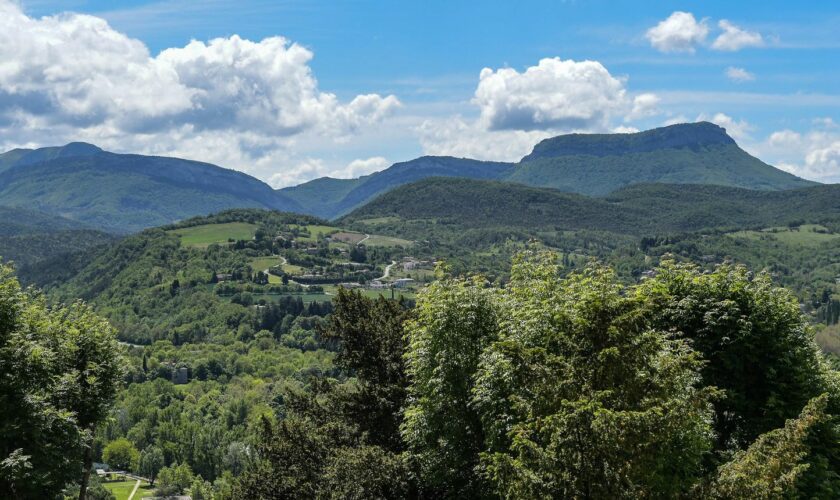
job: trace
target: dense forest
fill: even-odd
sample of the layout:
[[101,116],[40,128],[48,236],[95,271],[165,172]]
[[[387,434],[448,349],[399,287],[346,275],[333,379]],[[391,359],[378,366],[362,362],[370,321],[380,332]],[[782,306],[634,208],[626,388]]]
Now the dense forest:
[[[517,255],[505,286],[493,285],[480,275],[457,277],[439,265],[438,280],[419,293],[416,305],[339,289],[330,307],[313,311],[290,303],[269,309],[271,315],[312,321],[312,350],[268,329],[250,335],[177,345],[162,339],[146,347],[115,344],[114,331],[81,303],[69,309],[48,306],[37,294],[22,290],[6,268],[2,283],[3,365],[46,374],[42,377],[4,377],[3,403],[36,399],[65,415],[74,433],[22,433],[5,447],[3,493],[11,499],[53,494],[66,484],[65,495],[77,495],[83,460],[107,460],[154,480],[159,493],[189,492],[195,498],[492,498],[701,496],[711,498],[834,497],[840,489],[840,375],[814,345],[813,332],[794,295],[773,285],[770,276],[728,264],[709,271],[667,260],[639,284],[627,285],[609,267],[591,263],[569,273],[560,254],[530,251]],[[3,423],[17,428],[45,407],[4,403]],[[113,385],[89,385],[91,370],[108,370]],[[174,383],[181,368],[192,374],[187,384]],[[90,490],[107,498],[107,490],[94,478]],[[76,452],[51,455],[49,445]],[[79,391],[60,389],[69,383],[79,384]],[[67,374],[53,380],[46,370]],[[32,357],[44,349],[56,355]]]

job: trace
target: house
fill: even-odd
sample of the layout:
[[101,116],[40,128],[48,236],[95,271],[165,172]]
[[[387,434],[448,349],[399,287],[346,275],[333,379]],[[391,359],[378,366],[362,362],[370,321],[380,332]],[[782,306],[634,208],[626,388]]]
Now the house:
[[229,281],[233,279],[233,278],[232,274],[226,273],[217,273],[216,276],[216,281],[218,282]]
[[338,286],[347,289],[353,289],[360,288],[362,285],[359,283],[352,282],[348,282],[346,283],[339,283]]
[[310,255],[315,255],[319,253],[319,248],[315,247],[305,248],[305,252]]
[[383,289],[388,288],[388,284],[382,282],[378,280],[374,280],[369,283],[369,287],[372,289]]

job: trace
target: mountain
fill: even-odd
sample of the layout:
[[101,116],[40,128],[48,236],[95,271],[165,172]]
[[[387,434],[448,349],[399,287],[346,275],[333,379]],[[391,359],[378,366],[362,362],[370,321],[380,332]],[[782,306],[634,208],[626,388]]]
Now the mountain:
[[632,134],[571,134],[544,140],[535,146],[531,154],[524,157],[513,173],[504,180],[592,195],[604,195],[625,186],[641,183],[706,184],[761,190],[780,190],[811,186],[816,184],[775,168],[748,154],[719,126],[706,122],[679,124]]
[[0,237],[6,237],[27,234],[68,230],[89,229],[85,224],[76,221],[61,217],[23,208],[5,207],[0,206]]
[[479,179],[498,179],[506,177],[514,168],[513,164],[449,157],[424,156],[410,161],[397,163],[382,171],[355,179],[343,179],[321,178],[293,187],[281,189],[281,193],[301,204],[307,212],[320,217],[331,218],[346,213],[372,199],[382,193],[401,185],[429,177],[461,177]]
[[709,184],[763,190],[780,190],[811,186],[816,184],[775,168],[748,154],[719,126],[706,122],[673,125],[630,134],[570,134],[547,139],[536,145],[531,153],[517,163],[486,162],[450,157],[424,157],[394,165],[387,169],[358,179],[347,180],[324,178],[279,191],[302,205],[307,212],[328,218],[342,215],[392,188],[424,178],[438,176],[505,181],[590,195],[604,195],[622,187],[640,183]]
[[[643,235],[693,231],[716,228],[753,228],[840,220],[840,185],[823,185],[783,191],[763,191],[720,186],[681,184],[654,184],[629,186],[606,197],[590,197],[547,188],[537,188],[513,183],[467,179],[430,178],[393,189],[337,221],[363,229],[382,231],[381,223],[393,226],[414,222],[420,233],[430,226],[447,227],[456,232],[465,229],[503,227],[518,227],[526,230],[547,229],[560,231],[571,230],[592,230],[639,236]],[[423,235],[419,234],[399,234],[419,239]]]
[[299,204],[272,189],[266,184],[246,174],[205,163],[174,158],[110,153],[90,144],[72,143],[65,146],[28,150],[18,149],[0,155],[0,205],[28,208],[78,221],[90,226],[115,233],[130,233],[147,227],[165,224],[186,218],[236,207],[252,207],[303,212]]

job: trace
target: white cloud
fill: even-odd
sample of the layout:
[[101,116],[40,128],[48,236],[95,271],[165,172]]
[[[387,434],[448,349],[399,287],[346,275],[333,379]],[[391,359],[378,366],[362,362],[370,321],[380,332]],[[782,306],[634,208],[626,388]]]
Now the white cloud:
[[801,135],[797,132],[787,129],[774,132],[768,137],[769,144],[775,147],[787,148],[788,147],[795,147],[799,145],[802,139]]
[[596,61],[586,61],[562,60],[558,58],[546,58],[521,73],[511,68],[493,69],[485,68],[480,72],[479,83],[473,101],[481,109],[481,118],[490,130],[586,129],[605,126],[612,112],[624,104],[625,94],[623,83],[611,75],[603,65]]
[[557,134],[551,131],[533,130],[529,131],[517,130],[488,130],[480,120],[468,121],[460,117],[437,120],[426,120],[416,129],[425,154],[471,158],[485,160],[508,161],[517,161],[530,152],[534,145],[541,140]]
[[802,132],[786,129],[773,132],[762,142],[755,144],[754,148],[762,158],[782,169],[794,174],[805,178],[822,182],[840,182],[840,133],[836,130],[826,129],[817,124],[817,128]]
[[[28,16],[14,3],[0,0],[0,133],[6,145],[38,144],[48,140],[50,145],[71,140],[85,140],[127,151],[177,155],[215,162],[269,179],[280,164],[303,164],[295,147],[306,143],[335,144],[385,120],[401,105],[396,97],[365,93],[342,103],[334,94],[320,90],[309,64],[314,54],[309,49],[278,36],[255,42],[234,35],[205,42],[193,41],[183,47],[166,49],[153,58],[144,43],[115,30],[102,19],[89,15],[64,14],[36,19]],[[289,179],[304,170],[290,170]]]
[[749,123],[744,120],[737,120],[723,113],[717,113],[710,117],[704,114],[700,114],[697,119],[697,121],[709,121],[726,129],[727,133],[733,138],[739,141],[745,139],[749,139],[749,133],[753,128]]
[[648,30],[645,35],[653,47],[662,52],[695,52],[695,46],[704,42],[709,32],[709,28],[705,19],[697,21],[692,13],[675,11],[667,18]]
[[625,120],[633,120],[657,115],[661,113],[660,109],[658,107],[661,100],[657,95],[650,93],[644,93],[634,97],[631,111],[625,118]]
[[390,166],[390,162],[385,158],[380,156],[363,159],[357,159],[350,162],[344,170],[339,174],[333,176],[340,178],[354,178],[380,171]]
[[728,67],[725,73],[728,78],[733,81],[737,83],[741,83],[755,80],[755,75],[749,72],[743,68],[737,67]]
[[735,25],[727,20],[720,20],[718,25],[723,31],[714,41],[711,46],[713,50],[730,51],[737,51],[747,47],[760,47],[764,45],[764,39],[760,33],[745,30]]
[[622,79],[615,77],[598,61],[579,61],[547,58],[521,72],[510,68],[482,69],[472,104],[478,107],[479,117],[473,121],[459,116],[450,118],[425,120],[416,130],[425,154],[446,155],[492,160],[515,161],[528,154],[536,143],[545,138],[569,132],[626,132],[636,129],[628,125],[617,126],[616,122],[626,122],[659,114],[659,98],[655,94],[645,93],[629,98]]

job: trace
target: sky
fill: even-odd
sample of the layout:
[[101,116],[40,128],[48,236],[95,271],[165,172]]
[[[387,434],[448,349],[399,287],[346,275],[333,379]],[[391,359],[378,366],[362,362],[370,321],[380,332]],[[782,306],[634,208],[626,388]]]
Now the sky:
[[364,175],[425,154],[517,161],[541,139],[565,133],[626,133],[681,122],[707,120],[721,125],[750,153],[775,166],[812,180],[840,183],[840,4],[832,1],[698,1],[692,2],[567,0],[499,2],[427,1],[422,2],[261,0],[110,0],[0,0],[0,149],[57,145],[83,140],[112,151],[185,157],[243,171],[280,188],[324,176],[346,178]]

